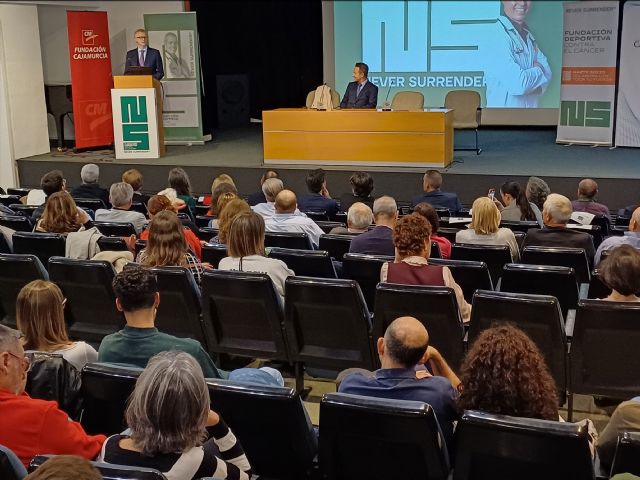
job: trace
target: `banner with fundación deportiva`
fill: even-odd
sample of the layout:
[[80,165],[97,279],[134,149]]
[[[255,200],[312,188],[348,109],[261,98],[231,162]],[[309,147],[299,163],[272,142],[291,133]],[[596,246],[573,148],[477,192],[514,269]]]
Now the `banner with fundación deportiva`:
[[621,37],[620,68],[617,103],[617,109],[615,141],[616,146],[640,147],[640,19],[640,1],[627,1],[624,5]]
[[73,114],[76,148],[84,148],[111,145],[113,141],[111,102],[110,96],[113,85],[107,12],[93,11],[67,11],[67,23],[72,89]]
[[563,143],[596,144],[611,145],[613,129],[613,109],[615,97],[618,26],[618,3],[606,1],[564,3],[564,38],[559,119],[556,142]]
[[201,75],[196,12],[184,12],[182,13],[144,14],[144,21],[150,46],[159,50],[163,61],[164,77],[161,81],[163,88],[163,119],[165,144],[182,144],[203,143],[203,133],[201,107]]
[[115,143],[115,159],[159,158],[159,138],[156,117],[157,113],[156,108],[155,90],[151,88],[133,88],[131,89],[113,89],[111,95],[113,114],[113,128]]

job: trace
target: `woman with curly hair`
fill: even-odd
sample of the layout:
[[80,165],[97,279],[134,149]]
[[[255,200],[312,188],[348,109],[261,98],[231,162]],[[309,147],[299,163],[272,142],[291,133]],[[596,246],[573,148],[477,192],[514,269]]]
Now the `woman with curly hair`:
[[381,282],[412,285],[445,286],[452,288],[455,292],[456,298],[463,321],[468,322],[470,317],[471,307],[465,300],[460,286],[455,282],[450,271],[447,266],[432,265],[427,262],[431,251],[431,225],[420,213],[413,213],[403,217],[397,221],[393,233],[393,239],[396,252],[396,258],[394,262],[386,262],[381,269]]
[[65,191],[59,191],[51,195],[48,199],[42,215],[35,228],[35,232],[41,232],[65,234],[79,231],[82,227],[88,229],[93,227],[93,223],[85,211],[78,208],[75,202],[69,193]]
[[558,401],[556,385],[541,353],[532,340],[517,327],[510,325],[501,325],[484,330],[477,338],[467,353],[463,362],[460,376],[462,387],[458,403],[461,410],[480,410],[488,413],[547,420],[558,420]]

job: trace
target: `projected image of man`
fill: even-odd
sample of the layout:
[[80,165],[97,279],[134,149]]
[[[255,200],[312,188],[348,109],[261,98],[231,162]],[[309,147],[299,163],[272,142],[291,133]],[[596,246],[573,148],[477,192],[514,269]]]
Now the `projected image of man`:
[[172,32],[170,32],[165,35],[163,45],[164,59],[167,69],[167,78],[190,78],[192,75],[189,65],[178,55],[178,38],[176,34]]
[[552,73],[547,58],[539,48],[537,43],[525,20],[533,5],[533,1],[502,1],[504,15],[498,17],[495,27],[494,34],[487,45],[487,49],[485,73],[487,90],[487,107],[534,108],[538,107],[539,100],[551,81]]
[[354,81],[349,83],[344,96],[340,104],[340,108],[368,108],[375,109],[377,104],[378,87],[369,81],[367,77],[369,69],[366,63],[359,62],[354,65],[353,74]]

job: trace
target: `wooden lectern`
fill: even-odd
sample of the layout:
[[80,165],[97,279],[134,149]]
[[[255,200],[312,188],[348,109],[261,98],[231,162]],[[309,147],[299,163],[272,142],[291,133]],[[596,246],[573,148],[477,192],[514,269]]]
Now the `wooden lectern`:
[[160,82],[151,75],[124,75],[113,77],[115,89],[155,88],[157,126],[159,141],[159,149],[160,157],[164,155],[166,151],[164,141],[163,114],[163,101],[162,86]]

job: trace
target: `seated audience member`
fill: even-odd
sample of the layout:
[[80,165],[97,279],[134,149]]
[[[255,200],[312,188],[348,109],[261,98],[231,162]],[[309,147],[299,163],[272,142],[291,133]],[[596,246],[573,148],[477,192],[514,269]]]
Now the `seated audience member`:
[[593,179],[584,179],[579,182],[577,194],[578,198],[571,202],[573,211],[578,212],[586,212],[598,216],[604,216],[611,220],[609,208],[606,205],[596,202],[595,198],[598,193],[598,185]]
[[82,184],[72,189],[71,196],[75,198],[96,199],[102,200],[104,208],[109,206],[109,191],[99,186],[99,167],[95,164],[85,164],[81,170],[81,176]]
[[223,208],[218,221],[218,229],[219,227],[218,235],[214,237],[210,240],[210,243],[223,244],[227,244],[231,222],[238,214],[251,212],[250,206],[243,200],[238,198],[234,198]]
[[358,234],[367,232],[369,227],[373,222],[373,213],[370,207],[361,202],[355,202],[349,209],[347,215],[347,228],[341,226],[333,228],[330,232],[332,234]]
[[40,183],[40,187],[45,195],[44,201],[32,214],[32,218],[35,222],[40,218],[44,211],[47,202],[50,196],[55,193],[66,189],[66,181],[63,176],[63,173],[59,170],[53,170],[42,176]]
[[599,265],[603,252],[608,251],[622,245],[629,245],[640,250],[640,206],[634,210],[629,223],[628,231],[624,232],[624,236],[612,236],[607,238],[601,243],[596,252],[595,257],[594,264]]
[[[220,212],[218,211],[217,206],[219,200],[221,196],[226,195],[233,195],[237,197],[238,193],[234,185],[227,183],[222,183],[217,186],[213,192],[211,197],[209,211],[206,213],[211,216],[218,216]],[[212,228],[217,228],[217,219],[213,218],[208,225]]]
[[[202,200],[202,204],[206,206],[211,206],[214,193],[218,187],[224,184],[229,185],[233,189],[228,191],[231,191],[237,195],[237,188],[231,176],[224,174],[219,174],[213,181],[211,187],[211,195],[204,196]],[[211,208],[215,208],[214,204]]]
[[227,238],[227,251],[229,256],[221,260],[218,269],[225,270],[242,271],[264,273],[270,277],[280,298],[284,300],[285,281],[288,276],[295,275],[293,271],[289,269],[285,263],[278,259],[266,257],[264,244],[265,234],[265,223],[261,216],[253,212],[238,213],[230,222]]
[[527,199],[525,192],[521,187],[519,183],[511,181],[512,182],[505,182],[500,188],[502,202],[495,201],[500,211],[502,220],[511,221],[537,221],[541,228],[543,224],[542,214],[538,207]]
[[[167,211],[176,212],[175,208],[167,197],[163,195],[153,195],[150,199],[147,205],[149,216],[149,226],[153,221],[154,217],[159,213],[166,210]],[[202,259],[202,243],[192,229],[183,226],[183,234],[190,250],[195,254],[198,259]],[[149,237],[149,228],[145,228],[140,234],[139,238],[146,241]]]
[[93,227],[93,223],[87,213],[76,206],[75,202],[69,193],[65,191],[60,191],[53,194],[49,197],[42,215],[38,221],[34,230],[40,232],[66,234],[79,231],[81,228],[88,229]]
[[191,480],[206,477],[234,480],[250,480],[251,468],[239,442],[218,414],[211,410],[209,393],[202,370],[193,357],[184,352],[168,351],[154,356],[138,378],[125,412],[125,419],[130,432],[111,436],[106,440],[99,459],[107,463],[157,469],[169,479]]
[[[394,320],[387,328],[384,337],[377,339],[377,349],[382,368],[374,372],[353,368],[353,373],[347,374],[339,385],[338,392],[373,397],[426,402],[433,408],[447,445],[450,446],[453,434],[453,423],[458,417],[456,409],[457,389],[460,382],[445,360],[435,348],[429,345],[429,335],[423,324],[413,317],[401,317]],[[429,363],[433,375],[422,366]]]
[[189,176],[187,174],[184,169],[177,167],[170,170],[168,179],[169,187],[170,187],[176,190],[178,198],[184,201],[192,214],[195,214],[196,201],[192,194]]
[[264,193],[262,187],[265,181],[270,178],[279,178],[278,171],[271,169],[265,171],[261,177],[260,182],[260,190],[249,195],[248,200],[249,205],[252,207],[261,203],[266,203],[267,201]]
[[612,293],[604,300],[620,302],[638,302],[640,299],[637,295],[640,291],[640,251],[629,245],[620,245],[612,250],[600,266],[600,272],[603,283],[612,289]]
[[137,234],[140,234],[147,222],[147,220],[143,214],[139,212],[130,210],[133,199],[133,188],[127,183],[121,181],[110,186],[110,200],[112,207],[111,209],[100,209],[95,212],[95,221],[109,222],[132,223]]
[[[233,200],[239,198],[236,193],[228,192],[216,196],[217,199],[215,208],[216,214],[219,217],[221,216],[223,210],[226,206],[229,203]],[[219,228],[219,218],[213,218],[209,222],[209,228]],[[212,208],[214,208],[212,203]]]
[[269,178],[264,181],[262,185],[262,190],[264,194],[266,201],[252,206],[252,210],[261,215],[265,220],[275,214],[275,198],[284,188],[283,182],[278,178]]
[[488,413],[536,419],[559,420],[556,386],[543,357],[535,343],[524,333],[513,325],[502,325],[487,329],[480,333],[465,356],[460,372],[462,386],[458,404],[461,411],[466,409],[483,411]]
[[102,480],[103,478],[97,468],[93,466],[89,460],[75,455],[58,455],[50,458],[24,479],[27,480]]
[[308,172],[306,182],[309,193],[301,196],[298,203],[301,211],[306,212],[325,212],[330,219],[333,219],[338,211],[338,206],[336,201],[332,199],[327,188],[326,177],[326,172],[320,168]]
[[296,215],[297,207],[297,200],[295,194],[289,190],[282,190],[276,197],[274,204],[275,208],[274,215],[265,219],[265,225],[266,231],[273,232],[306,233],[310,239],[315,249],[318,247],[320,237],[324,232],[313,220],[305,216]]
[[188,268],[192,273],[197,283],[200,284],[203,269],[209,266],[205,264],[201,264],[197,257],[190,251],[184,233],[184,227],[174,211],[163,210],[154,216],[150,225],[146,247],[138,253],[136,261],[142,265],[151,267],[170,266],[180,266]]
[[58,286],[51,282],[43,280],[34,280],[23,287],[18,295],[16,303],[16,316],[18,329],[24,335],[23,342],[24,349],[30,351],[37,351],[60,354],[80,372],[85,364],[97,361],[98,355],[94,348],[83,341],[72,342],[68,336],[64,316],[64,307],[66,300]]
[[615,410],[606,426],[599,436],[596,443],[596,448],[602,469],[608,472],[612,464],[618,441],[619,436],[626,431],[640,431],[640,397],[636,397],[628,401],[622,402]]
[[528,179],[525,191],[526,196],[529,201],[537,206],[540,212],[543,208],[544,203],[551,192],[549,187],[545,181],[537,177],[533,176]]
[[392,256],[396,255],[393,243],[393,231],[398,215],[397,206],[395,201],[392,197],[384,196],[375,200],[373,207],[373,212],[375,224],[375,228],[359,235],[351,240],[349,253],[357,253],[375,255]]
[[396,252],[396,262],[386,262],[381,269],[381,282],[412,285],[445,286],[452,288],[455,293],[461,317],[466,322],[470,320],[471,306],[465,301],[463,293],[459,285],[454,280],[448,267],[428,264],[428,260],[431,249],[431,227],[428,221],[417,212],[403,217],[397,222],[393,231],[393,240]]
[[497,207],[491,198],[487,197],[480,197],[473,202],[472,209],[472,222],[468,225],[468,229],[458,231],[456,235],[456,243],[476,244],[485,245],[506,245],[509,247],[513,261],[517,262],[520,258],[519,248],[513,232],[507,228],[500,228],[501,215]]
[[[13,245],[12,240],[15,230],[9,228],[2,225],[0,225],[0,250],[7,254],[7,248],[9,253],[13,253]],[[3,240],[5,245],[7,246],[3,245]]]
[[572,213],[571,201],[566,197],[555,193],[548,195],[543,207],[543,219],[545,227],[541,229],[529,229],[523,243],[522,247],[533,246],[558,247],[583,248],[585,251],[590,264],[592,265],[595,253],[592,236],[586,233],[566,228]]
[[450,212],[453,216],[463,208],[458,197],[454,192],[444,192],[440,190],[443,182],[442,176],[438,170],[427,170],[423,177],[423,187],[424,193],[413,198],[411,204],[414,208],[418,203],[427,202],[435,208],[448,208]]
[[129,169],[122,174],[121,181],[132,186],[133,192],[132,203],[141,203],[147,206],[150,196],[140,192],[143,184],[143,177],[141,173],[136,169]]
[[438,244],[442,258],[448,259],[451,255],[451,243],[447,238],[439,236],[437,234],[439,227],[439,218],[437,213],[431,205],[425,202],[423,202],[416,205],[413,210],[416,213],[423,216],[430,224],[431,228],[431,240],[436,242]]
[[67,414],[60,410],[55,402],[31,398],[24,390],[30,365],[20,341],[20,333],[0,324],[0,416],[1,420],[0,443],[13,451],[24,465],[28,466],[34,456],[45,452],[49,454],[69,454],[78,455],[88,459],[94,459],[99,452],[106,437],[102,435],[91,436],[86,434],[79,422],[71,421]]
[[354,172],[350,178],[350,184],[352,189],[352,193],[346,193],[341,196],[340,203],[340,212],[348,212],[349,209],[354,203],[359,202],[363,203],[371,208],[373,208],[375,198],[371,194],[374,188],[374,182],[372,177],[366,172]]
[[113,285],[116,301],[116,308],[125,314],[126,326],[118,332],[105,336],[100,345],[98,356],[100,362],[127,364],[143,368],[147,365],[149,359],[158,353],[169,350],[176,350],[188,353],[196,359],[207,378],[221,378],[225,374],[219,370],[198,341],[190,338],[179,338],[159,331],[155,326],[155,318],[161,299],[155,274],[147,269],[140,267],[128,267],[114,277]]

